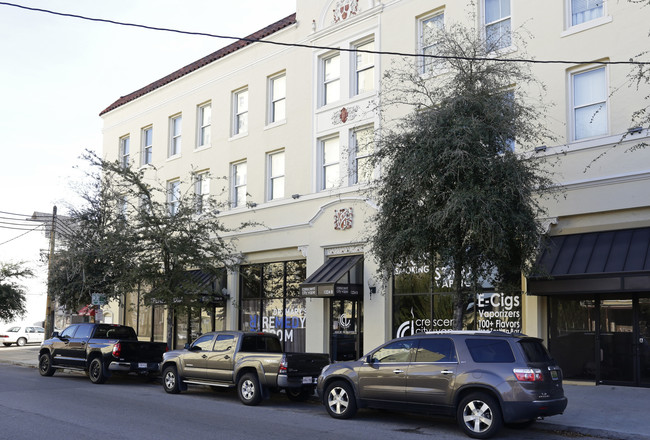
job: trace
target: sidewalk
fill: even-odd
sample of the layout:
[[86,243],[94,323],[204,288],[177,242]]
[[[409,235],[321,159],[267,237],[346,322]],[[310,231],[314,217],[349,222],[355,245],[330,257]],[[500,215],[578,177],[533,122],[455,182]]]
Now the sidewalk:
[[[650,440],[650,389],[602,385],[598,386],[588,384],[582,385],[564,383],[565,394],[569,400],[568,407],[563,415],[550,417],[535,424],[532,429],[554,431],[566,431],[596,437],[621,440]],[[38,364],[38,344],[25,347],[0,347],[0,364],[12,364],[36,368]]]

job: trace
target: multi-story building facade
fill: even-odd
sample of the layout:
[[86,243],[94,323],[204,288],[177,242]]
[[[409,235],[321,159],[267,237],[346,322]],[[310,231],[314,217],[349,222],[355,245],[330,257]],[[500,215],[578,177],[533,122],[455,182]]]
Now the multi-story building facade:
[[[377,206],[367,192],[368,182],[382,171],[368,167],[373,141],[382,123],[378,113],[382,74],[391,68],[391,52],[431,54],[435,45],[428,30],[458,20],[474,26],[489,37],[499,36],[504,43],[500,51],[516,54],[520,49],[509,33],[522,28],[531,36],[526,50],[538,60],[566,62],[532,64],[533,72],[546,84],[550,118],[545,122],[557,140],[543,145],[516,145],[516,151],[535,157],[556,157],[555,177],[565,190],[563,197],[548,200],[548,229],[551,242],[540,262],[552,277],[537,276],[522,281],[522,294],[508,297],[487,287],[468,307],[465,325],[471,328],[519,331],[544,338],[565,369],[566,378],[643,385],[650,385],[650,357],[645,338],[650,336],[650,194],[648,190],[650,151],[626,151],[648,137],[647,127],[629,130],[632,111],[644,107],[644,93],[625,86],[631,65],[607,64],[637,56],[647,40],[649,10],[631,3],[564,0],[540,6],[531,0],[438,1],[434,0],[297,0],[297,12],[250,36],[282,44],[239,41],[112,103],[104,112],[104,156],[139,168],[154,164],[158,178],[168,183],[170,206],[183,186],[192,184],[197,196],[217,195],[230,203],[220,216],[229,226],[252,220],[263,226],[237,234],[237,247],[244,259],[238,271],[230,273],[219,287],[229,299],[210,307],[190,306],[176,312],[174,333],[177,347],[199,333],[219,328],[274,331],[281,335],[287,350],[328,351],[334,360],[352,358],[392,337],[418,331],[448,329],[452,324],[444,277],[435,276],[436,287],[424,282],[436,268],[416,268],[394,275],[388,284],[378,283],[379,271],[367,244]],[[138,328],[141,337],[163,340],[165,309],[141,305],[121,312],[122,319]],[[227,176],[226,196],[209,176]],[[191,184],[180,180],[191,172],[199,177]],[[424,64],[419,66],[423,75],[436,75]],[[136,291],[125,303],[139,304]]]

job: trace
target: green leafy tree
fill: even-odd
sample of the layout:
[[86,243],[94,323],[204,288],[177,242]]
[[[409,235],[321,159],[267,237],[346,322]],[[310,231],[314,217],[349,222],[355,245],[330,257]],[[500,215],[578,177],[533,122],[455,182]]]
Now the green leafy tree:
[[25,302],[25,292],[23,287],[19,284],[19,280],[32,277],[34,275],[31,269],[24,267],[24,263],[0,263],[0,320],[7,322],[13,321],[15,319],[21,317],[26,313]]
[[225,226],[217,216],[227,202],[219,202],[215,197],[198,197],[194,192],[192,174],[189,182],[181,182],[172,189],[164,182],[160,182],[153,167],[135,170],[116,162],[106,161],[89,152],[85,157],[98,172],[91,177],[93,182],[83,209],[71,210],[72,225],[65,250],[58,252],[56,270],[57,298],[65,304],[86,304],[92,291],[104,292],[108,298],[121,299],[127,293],[139,290],[145,303],[166,305],[169,309],[167,342],[170,346],[173,339],[173,311],[176,305],[185,304],[188,296],[202,294],[206,288],[204,281],[190,274],[195,270],[214,277],[219,276],[236,262],[237,255],[234,242],[223,237],[233,230]]
[[[536,219],[544,212],[537,196],[548,189],[551,182],[540,161],[520,152],[548,138],[543,125],[543,108],[532,104],[525,92],[544,90],[523,64],[493,58],[494,50],[502,46],[498,40],[484,41],[475,29],[454,25],[437,33],[435,51],[439,59],[414,66],[412,61],[392,67],[384,76],[382,107],[391,111],[412,109],[394,125],[387,119],[384,125],[390,127],[380,137],[379,146],[373,160],[375,165],[381,165],[382,174],[375,191],[380,207],[375,219],[375,231],[371,241],[372,249],[385,273],[392,274],[400,267],[428,265],[443,270],[453,286],[455,327],[463,328],[462,312],[484,280],[490,280],[504,291],[520,290],[522,273],[533,259],[539,242],[540,227]],[[523,42],[517,42],[518,47],[523,48]],[[519,148],[513,149],[515,141]]]

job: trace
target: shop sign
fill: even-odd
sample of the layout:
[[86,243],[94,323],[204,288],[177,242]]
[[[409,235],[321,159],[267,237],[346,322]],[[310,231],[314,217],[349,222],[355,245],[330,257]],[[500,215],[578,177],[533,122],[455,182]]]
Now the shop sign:
[[249,324],[251,331],[260,331],[277,334],[281,341],[294,342],[294,330],[304,330],[306,326],[305,310],[301,307],[294,307],[285,309],[285,316],[282,318],[282,309],[274,309],[271,316],[262,316],[260,321],[260,316],[256,314],[248,315]]

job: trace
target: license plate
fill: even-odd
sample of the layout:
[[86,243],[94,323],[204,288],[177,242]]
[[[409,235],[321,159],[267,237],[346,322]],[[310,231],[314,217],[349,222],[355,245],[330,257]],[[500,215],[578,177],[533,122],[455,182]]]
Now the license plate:
[[558,372],[557,370],[551,370],[550,372],[553,380],[558,380],[559,377]]
[[138,368],[142,369],[146,369],[147,367],[147,363],[138,363]]
[[305,384],[312,384],[314,382],[314,378],[310,377],[303,377],[302,379],[302,383]]

